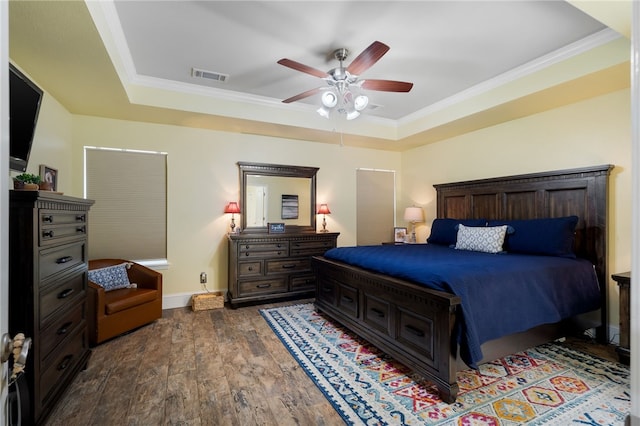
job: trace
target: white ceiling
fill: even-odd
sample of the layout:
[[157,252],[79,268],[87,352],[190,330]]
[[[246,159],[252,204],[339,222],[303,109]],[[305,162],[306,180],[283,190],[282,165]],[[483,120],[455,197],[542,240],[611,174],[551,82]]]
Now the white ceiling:
[[[392,48],[378,63],[364,73],[363,78],[388,79],[415,82],[411,93],[368,92],[372,103],[381,106],[367,114],[396,120],[567,46],[605,29],[604,25],[567,3],[558,1],[469,2],[447,1],[353,1],[349,2],[305,1],[219,1],[197,2],[155,1],[115,1],[118,21],[110,22],[113,31],[123,33],[127,51],[118,52],[124,56],[131,55],[135,75],[215,88],[251,96],[265,97],[278,101],[325,84],[322,80],[284,67],[275,63],[282,58],[288,58],[326,72],[339,64],[330,54],[337,48],[346,48],[352,53],[347,64],[376,39]],[[191,67],[229,74],[228,82],[220,83],[191,77]],[[319,106],[317,96],[307,100]]]
[[[353,145],[402,149],[462,131],[485,126],[575,101],[597,91],[615,90],[621,83],[595,90],[593,81],[583,89],[560,92],[562,96],[543,95],[545,90],[585,78],[628,61],[628,40],[571,3],[558,1],[200,1],[10,1],[10,57],[73,113],[179,124],[328,142],[335,141],[326,135],[338,130],[352,136]],[[360,77],[414,82],[411,93],[367,92],[374,106],[352,123],[324,119],[315,113],[317,97],[285,105],[281,100],[325,84],[321,79],[276,64],[284,57],[327,72],[339,64],[330,54],[337,48],[347,48],[351,53],[345,66],[376,39],[390,46],[390,51]],[[225,83],[191,77],[192,67],[230,75]],[[524,109],[518,102],[533,95],[544,98],[539,106],[530,101]],[[499,117],[488,117],[500,107],[510,112]],[[479,98],[490,93],[493,100],[480,106]],[[508,87],[509,94],[496,97],[495,93]],[[481,114],[483,123],[475,123]]]

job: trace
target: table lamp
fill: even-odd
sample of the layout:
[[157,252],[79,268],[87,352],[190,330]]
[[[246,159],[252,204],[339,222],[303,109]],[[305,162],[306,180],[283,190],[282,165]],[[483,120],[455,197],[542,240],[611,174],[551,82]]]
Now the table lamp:
[[232,215],[230,227],[232,233],[234,232],[235,228],[234,214],[237,213],[241,213],[239,206],[237,202],[230,202],[225,208],[224,213],[231,213]]
[[423,211],[421,207],[412,206],[405,209],[404,216],[404,220],[412,224],[410,243],[416,243],[415,223],[423,221]]
[[322,225],[323,229],[319,232],[329,232],[326,228],[326,215],[331,213],[329,209],[327,204],[321,204],[317,210],[317,214],[323,214],[323,218]]

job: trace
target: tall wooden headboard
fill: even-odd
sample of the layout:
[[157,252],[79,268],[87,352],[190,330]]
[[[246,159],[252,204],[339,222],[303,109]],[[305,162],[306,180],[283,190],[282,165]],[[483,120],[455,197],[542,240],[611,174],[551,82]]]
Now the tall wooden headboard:
[[600,284],[603,302],[602,311],[602,325],[597,332],[599,340],[607,340],[607,285],[608,281],[607,262],[607,231],[608,177],[614,165],[597,166],[468,181],[434,185],[437,192],[437,217],[442,218],[527,219],[557,217],[574,215],[580,218],[576,227],[575,250],[576,254],[593,262]]

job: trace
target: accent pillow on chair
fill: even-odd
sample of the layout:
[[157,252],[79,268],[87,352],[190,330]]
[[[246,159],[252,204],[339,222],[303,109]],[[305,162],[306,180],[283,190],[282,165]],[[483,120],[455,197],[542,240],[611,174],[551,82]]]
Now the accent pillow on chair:
[[88,271],[88,279],[104,288],[105,291],[110,291],[122,288],[130,288],[135,287],[135,284],[131,284],[126,271],[131,267],[132,263],[128,262],[120,264]]

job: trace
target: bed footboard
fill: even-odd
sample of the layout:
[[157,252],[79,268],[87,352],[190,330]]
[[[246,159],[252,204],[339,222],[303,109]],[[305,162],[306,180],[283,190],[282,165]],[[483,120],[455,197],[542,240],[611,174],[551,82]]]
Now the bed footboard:
[[320,257],[314,257],[312,263],[316,276],[316,309],[327,315],[386,353],[436,384],[443,402],[451,403],[455,401],[459,389],[456,380],[456,366],[457,345],[452,335],[460,299],[455,295],[426,288],[414,284]]

